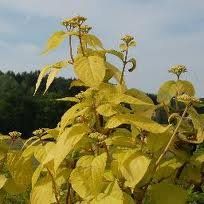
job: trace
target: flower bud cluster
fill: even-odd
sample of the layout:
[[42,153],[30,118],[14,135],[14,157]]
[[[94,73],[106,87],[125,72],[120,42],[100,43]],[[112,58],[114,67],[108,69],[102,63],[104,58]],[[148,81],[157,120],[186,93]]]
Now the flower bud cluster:
[[75,28],[80,26],[88,19],[82,16],[77,16],[69,19],[65,19],[61,24],[66,27],[67,27]]
[[45,129],[42,128],[34,131],[33,130],[33,135],[38,136],[40,136],[45,133]]
[[177,75],[178,77],[183,73],[187,72],[187,70],[186,66],[182,65],[175,65],[173,66],[168,70],[169,72]]
[[193,96],[190,96],[186,94],[183,94],[177,97],[178,100],[183,102],[186,103],[201,103],[201,101],[197,98]]
[[9,132],[9,136],[13,139],[17,139],[17,138],[21,137],[22,133],[21,133],[17,131],[11,131],[13,132]]
[[107,136],[98,132],[94,132],[93,134],[92,132],[89,136],[89,138],[94,139],[100,141],[104,141],[107,137]]
[[81,26],[81,32],[84,34],[88,34],[92,28],[93,27],[91,27],[87,25],[83,25],[85,26]]
[[126,35],[120,39],[127,44],[128,44],[134,40],[134,37],[129,35]]

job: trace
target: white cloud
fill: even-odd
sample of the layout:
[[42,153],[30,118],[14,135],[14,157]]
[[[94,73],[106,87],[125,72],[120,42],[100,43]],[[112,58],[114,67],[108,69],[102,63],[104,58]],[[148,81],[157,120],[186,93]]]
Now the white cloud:
[[[202,88],[202,76],[204,71],[202,70],[203,58],[203,50],[204,46],[203,37],[204,32],[196,23],[203,20],[204,0],[199,0],[195,1],[177,0],[154,1],[128,0],[124,1],[120,0],[0,0],[0,7],[16,10],[27,17],[27,21],[32,16],[51,17],[62,18],[71,16],[75,14],[80,14],[88,17],[90,24],[94,26],[94,30],[102,39],[108,47],[116,45],[121,35],[127,32],[135,35],[138,42],[137,48],[131,53],[137,57],[138,64],[138,68],[132,75],[128,75],[128,79],[130,86],[139,87],[143,88],[148,91],[153,92],[158,89],[160,83],[170,77],[167,70],[170,65],[180,63],[185,64],[190,67],[191,72],[187,75],[189,79],[194,81],[199,90],[199,96],[204,95],[204,91]],[[53,54],[49,57],[39,57],[40,47],[43,45],[34,45],[31,38],[29,45],[20,43],[13,46],[9,44],[7,51],[0,55],[0,61],[4,63],[13,62],[12,68],[16,69],[17,64],[20,70],[29,65],[33,65],[32,67],[38,67],[45,63],[45,61],[50,62],[59,57],[62,53],[61,51]],[[0,52],[2,53],[1,41],[0,43]],[[3,29],[9,31],[9,27]],[[182,30],[184,27],[186,31]]]

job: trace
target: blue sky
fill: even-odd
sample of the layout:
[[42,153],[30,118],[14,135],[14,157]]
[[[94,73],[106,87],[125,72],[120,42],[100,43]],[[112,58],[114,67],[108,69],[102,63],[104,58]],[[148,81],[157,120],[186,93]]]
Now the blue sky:
[[[128,33],[135,36],[137,43],[137,47],[133,50],[131,54],[136,57],[138,64],[137,69],[131,75],[127,73],[128,86],[132,87],[136,87],[148,92],[157,92],[160,84],[172,77],[167,71],[170,66],[176,64],[185,64],[188,68],[190,72],[182,78],[192,81],[196,87],[198,96],[204,96],[203,80],[204,72],[203,66],[204,62],[204,1],[202,0],[136,0],[0,0],[0,68],[2,71],[13,70],[16,72],[28,71],[37,69],[41,69],[43,65],[54,62],[66,56],[65,45],[61,46],[59,50],[54,52],[47,56],[41,56],[40,53],[47,39],[53,31],[63,29],[58,23],[63,19],[78,14],[88,17],[88,23],[94,27],[94,31],[103,41],[106,48],[112,47],[117,48],[118,43],[122,35]],[[67,72],[63,74],[73,76],[72,72]]]

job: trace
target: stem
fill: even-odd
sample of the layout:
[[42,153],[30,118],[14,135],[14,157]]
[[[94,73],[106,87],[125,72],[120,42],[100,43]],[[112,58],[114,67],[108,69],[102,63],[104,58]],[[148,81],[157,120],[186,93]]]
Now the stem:
[[74,62],[73,52],[72,43],[72,36],[69,36],[69,46],[70,56],[71,58],[73,64]]
[[129,50],[126,50],[124,62],[123,60],[123,67],[121,76],[120,80],[120,84],[122,84],[124,76],[125,68],[127,63],[128,51]]
[[58,195],[57,187],[53,176],[50,170],[49,169],[48,167],[47,169],[49,174],[52,180],[54,193],[55,195],[56,203],[59,204],[60,204],[59,200]]
[[81,30],[81,26],[79,26],[79,38],[81,49],[83,56],[85,56],[85,54],[82,42],[82,37]]
[[182,122],[191,104],[190,102],[189,104],[187,104],[185,109],[181,117],[181,118],[178,123],[168,143],[163,151],[159,157],[156,162],[156,169],[161,160],[164,156],[166,152],[167,152],[175,137]]
[[71,204],[71,196],[70,198],[71,186],[69,182],[68,185],[68,189],[66,197],[66,204]]
[[142,204],[142,202],[145,197],[146,192],[153,179],[155,173],[160,162],[166,153],[168,151],[171,144],[175,137],[182,122],[184,117],[188,110],[191,105],[191,103],[187,104],[183,113],[180,120],[179,121],[169,141],[167,145],[157,160],[155,165],[152,171],[152,175],[148,182],[144,187],[143,185],[143,198],[141,202]]
[[[74,63],[73,51],[72,44],[72,37],[70,34],[68,39],[69,49],[70,57],[72,61],[72,63]],[[69,33],[68,27],[66,27],[66,28]],[[69,29],[71,30],[71,25]]]

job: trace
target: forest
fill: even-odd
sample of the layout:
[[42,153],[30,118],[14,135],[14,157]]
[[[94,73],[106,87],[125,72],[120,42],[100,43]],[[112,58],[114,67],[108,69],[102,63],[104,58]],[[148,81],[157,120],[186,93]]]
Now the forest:
[[0,133],[6,134],[14,130],[21,132],[24,138],[27,138],[31,136],[33,131],[42,127],[47,128],[54,128],[62,115],[67,109],[74,104],[70,102],[57,101],[56,99],[62,98],[66,96],[72,96],[84,89],[74,87],[70,88],[70,84],[72,81],[72,79],[66,79],[62,77],[56,78],[54,82],[50,88],[50,91],[44,95],[42,91],[45,86],[45,79],[43,80],[42,85],[37,95],[33,96],[34,91],[36,82],[39,74],[39,71],[30,72],[30,73],[25,72],[16,74],[11,71],[5,72],[7,73],[0,72],[0,125]]

